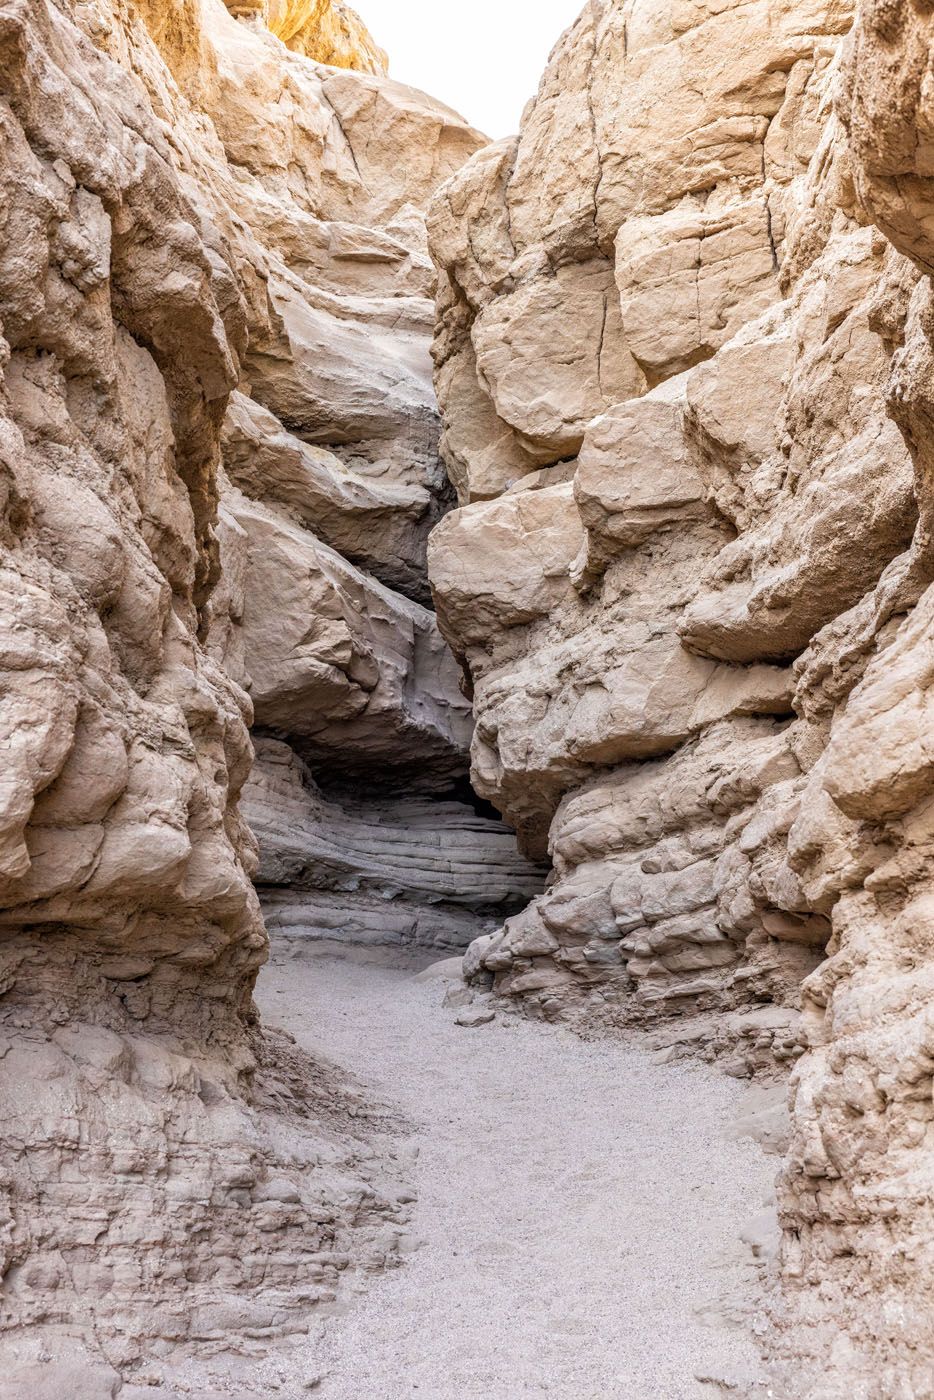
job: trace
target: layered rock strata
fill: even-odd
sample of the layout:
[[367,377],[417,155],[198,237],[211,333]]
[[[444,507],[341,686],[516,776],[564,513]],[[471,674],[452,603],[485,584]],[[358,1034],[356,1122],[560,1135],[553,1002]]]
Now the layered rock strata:
[[620,1025],[669,1019],[674,1037],[729,1053],[734,1074],[794,1058],[792,1139],[781,1185],[785,1277],[812,1356],[805,1373],[784,1376],[788,1395],[884,1397],[934,1394],[929,1274],[931,1058],[925,1006],[931,779],[926,721],[931,678],[930,237],[925,149],[934,30],[924,6],[866,4],[855,21],[846,4],[653,6],[593,0],[558,45],[518,138],[484,150],[438,193],[429,221],[440,281],[435,355],[446,459],[461,505],[432,535],[430,568],[442,628],[467,674],[475,711],[473,783],[520,830],[526,851],[552,859],[548,892],[469,951],[466,970],[537,1013]]
[[[342,1269],[391,1263],[406,1214],[391,1147],[380,1163],[359,1127],[353,1090],[258,1027],[250,995],[267,939],[252,879],[259,855],[239,802],[252,765],[251,723],[305,780],[371,788],[400,870],[424,856],[425,874],[398,880],[410,935],[446,941],[421,913],[441,901],[461,943],[529,889],[529,868],[509,853],[504,829],[436,801],[463,779],[471,717],[427,602],[426,534],[449,504],[430,380],[431,270],[420,205],[481,141],[452,111],[379,75],[378,52],[343,6],[273,5],[240,23],[219,0],[3,0],[0,4],[0,332],[0,514],[4,578],[0,850],[1,1354],[10,1395],[66,1394],[78,1373],[86,1396],[107,1395],[177,1348],[243,1354],[239,1394],[254,1394],[255,1360],[334,1297]],[[389,902],[386,865],[366,812],[344,815],[308,782],[308,810],[285,835],[292,868],[310,873],[342,820],[370,853],[373,897]],[[455,845],[447,864],[417,831],[430,805]],[[487,884],[472,865],[477,848],[503,853]],[[373,70],[353,73],[312,63],[309,53]],[[387,818],[401,788],[412,805]]]
[[[257,1394],[256,1361],[333,1298],[344,1268],[385,1266],[394,1256],[406,1216],[398,1162],[380,1162],[354,1126],[360,1103],[332,1074],[256,1023],[251,989],[266,953],[255,875],[274,932],[449,951],[471,941],[466,971],[517,1005],[584,1024],[663,1026],[740,1075],[793,1060],[791,1143],[781,1180],[783,1267],[796,1322],[779,1381],[788,1394],[869,1399],[934,1394],[929,1139],[934,1074],[926,958],[934,789],[929,732],[934,565],[931,550],[930,61],[934,36],[927,6],[590,2],[558,47],[517,139],[488,146],[447,108],[383,77],[384,56],[344,5],[319,0],[0,0],[0,533],[5,551],[0,776],[0,1357],[14,1396],[68,1393],[76,1374],[89,1398],[187,1350],[241,1353],[240,1392]],[[508,828],[464,800],[469,745],[474,785],[522,835],[518,857]],[[435,381],[443,415],[442,468],[427,337],[436,321]]]
[[[860,403],[867,452],[882,434],[889,459],[864,472],[814,425],[809,442],[793,448],[794,428],[822,402],[826,415],[846,413],[848,387],[827,399],[836,372],[802,336],[819,330],[826,273],[813,270],[822,210],[814,187],[829,66],[849,17],[841,10],[719,8],[692,21],[662,10],[649,17],[627,5],[592,4],[560,43],[517,140],[482,152],[442,189],[430,213],[432,247],[441,272],[435,373],[445,426],[444,451],[462,504],[432,536],[431,573],[442,629],[468,673],[477,723],[472,752],[474,786],[516,825],[530,854],[552,856],[555,874],[547,895],[473,955],[500,988],[550,1013],[578,1008],[614,1019],[739,1007],[760,999],[795,1004],[801,980],[820,958],[830,925],[800,894],[764,814],[775,789],[794,788],[804,763],[793,727],[796,649],[864,584],[881,536],[897,553],[911,538],[912,510],[909,456],[881,404]],[[841,318],[878,277],[880,253],[845,219],[827,257],[846,268],[834,313]],[[887,360],[874,334],[848,325],[854,362],[882,381]],[[865,546],[852,536],[844,558],[838,514],[861,519],[848,490],[851,475],[868,507]],[[643,113],[660,110],[673,73],[705,72],[704,93],[678,86],[647,142]],[[822,478],[847,472],[847,507],[838,509]],[[601,311],[588,321],[582,309],[599,268]],[[497,367],[497,344],[511,346],[505,378]],[[783,634],[775,583],[788,597]]]
[[496,928],[505,914],[517,912],[541,889],[542,872],[519,857],[512,829],[480,815],[463,802],[416,796],[351,792],[325,797],[293,749],[273,739],[259,739],[255,764],[244,793],[245,809],[262,851],[256,880],[269,934],[404,949],[437,949],[440,956],[465,949],[473,939]]

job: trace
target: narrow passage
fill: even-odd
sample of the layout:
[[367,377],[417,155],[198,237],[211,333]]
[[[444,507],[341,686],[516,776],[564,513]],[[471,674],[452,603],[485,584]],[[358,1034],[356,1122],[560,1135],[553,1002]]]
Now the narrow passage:
[[324,1400],[503,1400],[546,1395],[555,1400],[671,1400],[751,1393],[760,1368],[753,1336],[761,1284],[739,1232],[771,1201],[776,1159],[729,1134],[744,1092],[739,1084],[708,1067],[658,1064],[650,1053],[605,1040],[585,1044],[563,1028],[502,1020],[473,1029],[455,1025],[455,1011],[442,1007],[444,981],[415,981],[413,971],[280,949],[261,978],[258,997],[265,1021],[289,1030],[306,1049],[348,1069],[380,1101],[408,1119],[416,1152],[413,1251],[402,1268],[372,1279],[343,1314],[324,1323],[318,1342],[322,1378],[312,1392]]

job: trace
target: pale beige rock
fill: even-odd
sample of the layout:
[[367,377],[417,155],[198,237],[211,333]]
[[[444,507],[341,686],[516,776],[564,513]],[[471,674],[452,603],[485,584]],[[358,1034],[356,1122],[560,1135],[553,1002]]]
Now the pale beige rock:
[[586,534],[583,548],[572,570],[572,580],[585,590],[594,586],[614,557],[626,550],[637,548],[654,535],[707,518],[704,484],[692,460],[683,425],[683,406],[677,398],[683,384],[676,379],[662,390],[617,405],[590,425],[573,480],[574,501]]
[[690,597],[700,558],[715,556],[724,538],[722,524],[704,501],[703,484],[684,434],[684,384],[678,380],[596,419],[588,430],[572,484],[548,485],[465,507],[447,518],[431,538],[430,565],[440,625],[471,676],[477,725],[473,748],[473,779],[477,790],[498,804],[537,855],[544,853],[546,828],[562,795],[595,769],[635,758],[668,753],[704,726],[732,714],[787,713],[791,706],[790,676],[779,667],[732,668],[685,651],[675,631],[681,610]]
[[750,995],[784,997],[814,965],[815,959],[786,944],[801,942],[799,931],[776,930],[744,888],[740,899],[734,872],[751,812],[768,785],[795,777],[799,767],[779,729],[767,720],[714,725],[698,741],[662,763],[592,781],[563,800],[551,828],[551,853],[557,877],[545,895],[483,946],[476,967],[495,972],[497,993],[518,997],[547,1015],[574,1009],[594,1024],[657,1018],[661,1014],[720,1011],[743,1005]]
[[274,413],[288,429],[309,442],[329,444],[352,450],[366,461],[425,451],[434,416],[423,299],[395,298],[388,302],[344,298],[342,306],[328,293],[315,295],[303,280],[270,278],[268,286],[270,335],[253,338],[244,365],[253,396]]
[[402,947],[462,948],[540,891],[542,872],[518,856],[512,830],[475,812],[463,803],[384,795],[324,797],[309,772],[289,747],[275,740],[258,739],[256,761],[244,794],[244,812],[259,842],[258,888],[269,931],[304,938]]
[[[791,1135],[779,1191],[785,1307],[772,1332],[776,1392],[830,1400],[931,1393],[930,972],[932,564],[931,15],[922,4],[865,0],[852,31],[847,0],[738,4],[593,0],[557,46],[518,136],[476,152],[482,140],[444,106],[380,76],[381,56],[344,6],[305,1],[0,0],[3,237],[0,241],[0,642],[6,667],[0,703],[0,1103],[3,1119],[0,1351],[6,1381],[32,1397],[80,1372],[90,1393],[112,1394],[152,1350],[277,1345],[334,1294],[342,1268],[392,1263],[405,1224],[395,1165],[370,1169],[352,1094],[256,1026],[249,995],[266,943],[251,877],[258,867],[271,928],[287,936],[466,951],[464,975],[538,1014],[611,1028],[653,1024],[663,1053],[722,1057],[735,1078],[794,1064]],[[546,890],[503,826],[454,799],[471,733],[458,664],[474,707],[473,782],[553,867]],[[242,814],[254,707],[264,759],[249,790],[261,851]],[[452,503],[429,556],[441,630],[426,606],[425,536]],[[430,197],[434,276],[420,210]],[[43,1375],[38,1337],[61,1361]],[[246,1355],[240,1394],[259,1393]]]
[[[429,215],[433,252],[442,274],[436,349],[437,381],[445,424],[444,450],[463,500],[471,497],[474,472],[479,497],[490,495],[492,445],[509,438],[513,469],[521,464],[516,450],[530,447],[547,462],[577,451],[588,417],[708,356],[779,295],[779,261],[792,194],[819,136],[820,80],[852,15],[848,3],[661,6],[599,0],[588,6],[556,47],[518,139],[487,150],[441,191]],[[472,372],[478,385],[462,387]]]
[[570,567],[579,549],[583,533],[579,518],[572,507],[573,491],[569,484],[507,495],[490,504],[452,512],[435,532],[430,543],[432,582],[442,628],[460,648],[482,641],[493,631],[514,627],[548,615],[566,592]]
[[[429,222],[439,279],[435,379],[445,423],[443,448],[463,509],[434,534],[429,553],[443,627],[470,678],[476,715],[473,780],[554,864],[546,894],[467,951],[464,970],[541,1015],[616,1026],[676,1014],[665,1051],[726,1055],[734,1076],[794,1062],[792,1131],[779,1194],[786,1304],[772,1336],[775,1394],[835,1398],[930,1394],[932,1367],[928,1137],[931,1064],[926,961],[933,769],[930,749],[932,377],[929,69],[934,33],[926,6],[865,2],[852,29],[848,5],[645,5],[609,0],[589,5],[558,45],[517,139],[481,154],[439,192]],[[651,388],[599,406],[579,437],[546,413],[554,395],[554,283],[602,263],[620,292],[615,355],[631,354]],[[518,476],[561,511],[533,534],[512,502]],[[581,314],[560,357],[571,367],[607,353]],[[499,362],[483,338],[489,325],[518,351],[515,365]],[[563,588],[554,542],[583,535]],[[573,496],[541,475],[572,456]],[[561,400],[573,411],[583,404],[567,382]]]
[[[785,370],[786,386],[778,421],[781,442],[749,476],[740,506],[743,532],[716,560],[696,601],[688,608],[681,632],[690,647],[714,656],[746,662],[797,654],[820,627],[856,602],[875,581],[885,564],[909,544],[916,519],[911,461],[900,433],[886,415],[883,387],[891,358],[870,320],[887,269],[895,261],[877,234],[867,229],[836,238],[802,278],[789,310],[792,337],[800,347]],[[729,456],[752,466],[743,436]],[[709,381],[712,368],[696,372]],[[767,414],[772,406],[763,397],[762,408]],[[722,490],[718,498],[730,509]]]
[[621,226],[616,242],[616,269],[622,323],[630,350],[651,380],[666,377],[707,358],[759,310],[763,310],[774,300],[777,257],[772,245],[769,205],[759,196],[743,201],[732,189],[722,196],[722,210],[717,208],[718,198],[686,198],[675,207],[662,213],[630,218]]
[[521,442],[552,459],[574,455],[580,447],[586,422],[608,404],[638,392],[645,382],[623,344],[618,299],[605,261],[559,267],[550,279],[524,284],[483,308],[472,326],[471,336],[479,379],[487,386],[497,416],[515,430]]
[[278,507],[328,545],[387,584],[427,602],[425,581],[427,533],[434,513],[432,496],[422,485],[362,475],[346,467],[335,454],[288,433],[276,417],[253,400],[235,392],[223,424],[222,444],[225,472],[233,484],[247,497]]
[[[250,994],[268,945],[253,882],[258,850],[238,804],[251,764],[249,683],[270,710],[290,683],[305,700],[317,655],[331,713],[371,713],[356,741],[389,772],[417,758],[430,787],[463,775],[468,715],[430,613],[394,587],[425,598],[424,535],[450,499],[437,456],[438,420],[429,390],[430,273],[420,203],[481,139],[445,107],[382,78],[316,66],[254,23],[239,24],[218,0],[178,0],[178,4],[3,0],[0,4],[0,224],[0,648],[4,660],[0,704],[0,1110],[3,1114],[0,1357],[10,1398],[70,1389],[112,1394],[160,1356],[193,1355],[191,1389],[211,1394],[209,1352],[242,1354],[227,1375],[242,1396],[266,1393],[255,1355],[307,1329],[316,1305],[333,1303],[343,1272],[393,1264],[407,1214],[391,1149],[378,1163],[365,1133],[353,1128],[354,1090],[257,1025]],[[295,642],[288,608],[265,629],[269,676],[256,678],[257,536],[277,541],[282,573],[268,582],[271,613],[292,589],[318,644],[290,670],[270,638]],[[248,346],[274,348],[301,415],[317,414],[316,444],[300,440],[252,398]],[[355,407],[378,395],[382,361],[406,363],[388,410]],[[538,883],[499,829],[506,881]],[[286,296],[296,324],[313,330],[289,338],[276,306]],[[311,344],[330,355],[330,369],[301,361]],[[223,449],[235,482],[221,506]],[[379,352],[353,362],[367,337]],[[307,5],[296,47],[310,38]],[[468,909],[462,943],[478,921]]]
[[445,361],[437,370],[436,387],[440,400],[449,406],[441,439],[442,450],[450,479],[461,503],[494,498],[536,469],[537,456],[498,415],[478,376],[476,355],[472,346],[465,344],[461,352]]
[[[163,133],[132,79],[85,41],[66,13],[43,5],[3,7],[0,67],[7,106],[4,177],[9,218],[0,273],[5,558],[3,726],[8,757],[3,784],[2,848],[4,1205],[4,1375],[11,1394],[29,1393],[36,1376],[16,1373],[18,1327],[60,1316],[85,1334],[93,1377],[100,1337],[109,1338],[111,1366],[132,1366],[158,1335],[180,1343],[227,1328],[264,1327],[313,1293],[324,1299],[338,1274],[332,1245],[353,1222],[339,1200],[353,1176],[349,1147],[331,1127],[301,1135],[300,1061],[273,1069],[250,1014],[250,990],[266,944],[252,883],[256,849],[237,807],[250,762],[248,698],[197,644],[198,617],[216,577],[217,431],[243,348],[245,319],[232,271],[217,249],[207,246]],[[328,1161],[319,1185],[333,1203],[332,1230],[315,1192],[299,1188],[283,1219],[275,1302],[263,1292],[266,1221],[258,1201],[269,1176],[291,1173],[277,1136],[293,1128],[301,1141],[293,1161]],[[358,1241],[377,1260],[380,1229],[394,1208],[378,1198]],[[255,1107],[275,1094],[281,1107],[264,1117]]]
[[470,735],[469,706],[459,692],[457,668],[438,632],[432,612],[379,584],[296,524],[232,491],[226,497],[227,510],[246,535],[242,645],[247,682],[258,726],[292,736],[321,777],[374,780],[383,785],[395,781],[425,791],[444,787],[463,772]]

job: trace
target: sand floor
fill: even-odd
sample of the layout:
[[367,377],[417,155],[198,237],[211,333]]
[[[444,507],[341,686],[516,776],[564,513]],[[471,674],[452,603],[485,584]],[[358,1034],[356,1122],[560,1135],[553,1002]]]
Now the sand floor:
[[760,1276],[739,1233],[772,1200],[776,1160],[730,1132],[745,1091],[739,1084],[704,1066],[659,1064],[651,1053],[605,1040],[586,1044],[562,1028],[502,1019],[475,1029],[455,1025],[456,1010],[442,1008],[443,980],[416,981],[411,970],[281,949],[261,978],[257,996],[266,1022],[289,1030],[304,1048],[350,1071],[372,1095],[401,1118],[412,1143],[416,1200],[405,1266],[371,1279],[340,1315],[314,1325],[306,1391],[325,1400],[501,1400],[537,1396],[560,1400],[670,1400],[757,1393]]

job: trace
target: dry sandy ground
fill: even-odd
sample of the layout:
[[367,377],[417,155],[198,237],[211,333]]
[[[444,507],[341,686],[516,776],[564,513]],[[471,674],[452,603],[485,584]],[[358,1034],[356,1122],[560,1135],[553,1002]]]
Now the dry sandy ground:
[[288,1029],[306,1049],[343,1067],[408,1123],[416,1159],[412,1251],[402,1268],[372,1279],[342,1314],[319,1324],[306,1355],[307,1393],[325,1400],[510,1400],[543,1395],[552,1400],[689,1400],[695,1396],[756,1394],[759,1277],[739,1232],[771,1199],[776,1160],[730,1132],[744,1093],[738,1084],[707,1067],[657,1064],[651,1054],[610,1041],[587,1043],[556,1027],[502,1019],[473,1030],[455,1025],[455,1011],[441,1007],[444,981],[415,981],[412,971],[319,955],[303,944],[294,956],[282,948],[261,979],[258,998],[267,1023]]

